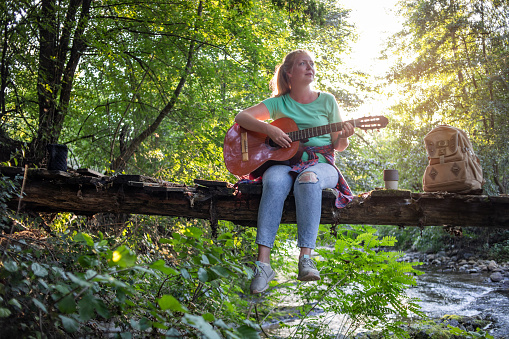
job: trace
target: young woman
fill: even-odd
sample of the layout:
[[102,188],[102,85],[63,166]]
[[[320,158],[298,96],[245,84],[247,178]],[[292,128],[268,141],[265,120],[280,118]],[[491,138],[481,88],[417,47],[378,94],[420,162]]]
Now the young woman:
[[[334,163],[334,150],[341,151],[345,150],[349,143],[348,139],[354,132],[353,126],[347,122],[342,131],[311,138],[305,144],[305,151],[300,162],[295,166],[273,165],[264,172],[262,177],[263,191],[259,207],[256,242],[258,246],[258,258],[254,277],[250,287],[253,294],[261,293],[267,289],[270,281],[276,276],[270,265],[270,254],[281,219],[285,199],[292,189],[295,197],[298,232],[298,247],[300,247],[298,279],[302,281],[320,280],[319,272],[310,257],[311,252],[315,245],[321,216],[322,190],[326,188],[336,188],[338,193],[337,206],[347,204],[351,199],[351,192]],[[300,129],[325,125],[342,121],[336,99],[329,93],[315,91],[312,86],[315,76],[315,67],[313,58],[309,52],[304,50],[295,50],[287,55],[277,69],[271,82],[273,96],[256,105],[241,111],[234,120],[245,129],[266,134],[282,148],[290,147],[291,139],[286,133],[276,126],[266,123],[265,120],[286,117],[292,118]]]

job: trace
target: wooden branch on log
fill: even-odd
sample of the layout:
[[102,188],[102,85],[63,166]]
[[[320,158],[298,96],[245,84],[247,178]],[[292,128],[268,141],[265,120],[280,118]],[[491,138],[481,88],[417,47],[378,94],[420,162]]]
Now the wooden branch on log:
[[[22,209],[37,212],[73,212],[79,215],[91,215],[99,213],[119,213],[172,216],[176,217],[210,219],[214,224],[218,220],[228,220],[242,225],[255,226],[261,192],[261,185],[240,185],[236,190],[229,183],[203,180],[195,180],[195,186],[191,187],[137,175],[97,176],[39,169],[29,169],[23,197],[21,201]],[[509,196],[463,195],[451,193],[414,193],[403,190],[375,190],[355,197],[353,201],[343,209],[337,209],[334,205],[335,198],[332,192],[325,190],[323,194],[321,224],[358,224],[412,226],[452,226],[509,227]],[[286,200],[282,223],[296,223],[294,198],[291,196]],[[0,168],[1,175],[13,177],[23,175],[24,168]],[[16,209],[20,198],[16,197],[9,202],[10,208]]]

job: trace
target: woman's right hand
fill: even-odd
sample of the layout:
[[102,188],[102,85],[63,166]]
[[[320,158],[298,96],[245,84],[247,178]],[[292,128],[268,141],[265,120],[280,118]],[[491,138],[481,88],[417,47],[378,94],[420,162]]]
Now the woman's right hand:
[[289,148],[291,145],[292,140],[291,139],[287,133],[286,133],[278,127],[270,124],[267,124],[267,133],[268,137],[272,140],[278,145],[283,148]]

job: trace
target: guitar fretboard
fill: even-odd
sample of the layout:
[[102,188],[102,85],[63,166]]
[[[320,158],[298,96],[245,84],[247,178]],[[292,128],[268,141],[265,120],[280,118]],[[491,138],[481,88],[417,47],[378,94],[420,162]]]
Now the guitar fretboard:
[[349,122],[355,127],[357,127],[357,119],[351,120],[345,122],[341,122],[325,125],[304,129],[296,131],[290,132],[288,134],[293,141],[299,141],[326,134],[329,134],[333,132],[338,132],[342,130],[345,123]]

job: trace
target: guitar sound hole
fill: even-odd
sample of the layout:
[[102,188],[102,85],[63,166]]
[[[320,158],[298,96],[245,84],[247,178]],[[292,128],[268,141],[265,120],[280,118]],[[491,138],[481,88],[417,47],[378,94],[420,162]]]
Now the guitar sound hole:
[[266,140],[266,144],[270,146],[271,147],[276,148],[280,148],[280,146],[275,143],[272,139],[268,138]]

